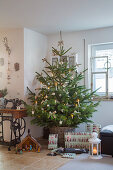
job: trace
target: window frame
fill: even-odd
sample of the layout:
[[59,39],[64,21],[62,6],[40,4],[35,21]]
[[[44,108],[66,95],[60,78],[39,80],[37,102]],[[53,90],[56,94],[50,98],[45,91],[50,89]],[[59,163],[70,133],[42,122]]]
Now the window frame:
[[[104,96],[102,92],[98,92],[96,93],[100,96],[98,97],[104,98],[104,97],[108,98],[109,97],[109,93],[108,90],[109,92],[108,85],[108,68],[109,70],[108,65],[108,56],[92,56],[90,57],[91,69],[91,91],[93,91],[93,75],[100,74],[105,74],[106,76],[105,75],[106,79],[105,78],[106,85],[106,89],[105,94]],[[99,71],[101,72],[97,71],[93,71],[93,59],[95,59],[96,58],[107,58],[107,66],[106,71],[101,71],[103,72]]]

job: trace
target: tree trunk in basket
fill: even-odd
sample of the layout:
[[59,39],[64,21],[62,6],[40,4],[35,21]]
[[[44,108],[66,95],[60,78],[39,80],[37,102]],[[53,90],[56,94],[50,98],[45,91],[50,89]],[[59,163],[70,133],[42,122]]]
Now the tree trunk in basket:
[[50,134],[58,134],[58,146],[63,147],[65,146],[64,136],[64,132],[67,132],[72,130],[75,128],[67,127],[53,127],[51,128],[50,129]]

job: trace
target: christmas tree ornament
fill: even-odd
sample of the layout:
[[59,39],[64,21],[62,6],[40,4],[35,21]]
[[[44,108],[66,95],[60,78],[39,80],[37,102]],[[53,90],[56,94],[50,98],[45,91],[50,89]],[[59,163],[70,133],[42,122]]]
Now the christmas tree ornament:
[[32,110],[32,115],[34,115],[34,110]]
[[62,125],[63,121],[62,122],[60,119],[59,124]]
[[53,117],[56,118],[56,115],[54,113]]
[[74,115],[72,113],[71,116],[73,120]]
[[57,91],[57,87],[58,83],[56,81],[55,84],[56,89]]
[[76,107],[78,107],[78,104],[75,104]]
[[42,89],[42,82],[40,82],[41,86]]
[[37,103],[37,99],[35,102],[35,105],[37,105],[38,101]]
[[78,102],[78,106],[80,101],[79,99],[75,100]]
[[45,98],[46,100],[48,96],[46,94]]

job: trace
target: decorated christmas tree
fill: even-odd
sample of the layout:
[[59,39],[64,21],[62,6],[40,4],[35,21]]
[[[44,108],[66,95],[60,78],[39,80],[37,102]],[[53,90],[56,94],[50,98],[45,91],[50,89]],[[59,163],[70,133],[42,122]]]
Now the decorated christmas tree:
[[[41,126],[51,127],[55,126],[59,126],[78,127],[76,126],[83,122],[88,122],[90,121],[90,117],[92,117],[93,112],[95,112],[99,102],[95,102],[92,100],[96,93],[95,92],[91,92],[91,90],[86,88],[84,85],[81,85],[82,81],[84,78],[84,71],[79,73],[77,67],[78,69],[78,64],[76,64],[71,66],[70,67],[68,62],[59,60],[55,65],[50,64],[50,61],[49,63],[45,57],[43,61],[47,65],[40,75],[37,71],[36,74],[37,81],[41,82],[40,83],[40,88],[35,89],[33,93],[28,87],[29,94],[29,98],[31,102],[31,105],[26,105],[27,110],[28,114],[29,115],[33,117],[32,123]],[[67,49],[69,50],[64,50],[63,41],[60,41],[59,44],[59,50],[58,50],[53,47],[52,46],[52,51],[54,55],[59,56],[60,58],[66,54],[71,48]]]

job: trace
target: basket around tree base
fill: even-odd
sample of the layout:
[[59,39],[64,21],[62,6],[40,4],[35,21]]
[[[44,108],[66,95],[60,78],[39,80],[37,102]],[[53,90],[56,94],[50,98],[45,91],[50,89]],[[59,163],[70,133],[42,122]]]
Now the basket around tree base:
[[67,127],[53,127],[51,128],[50,129],[50,134],[58,134],[58,146],[63,147],[65,146],[64,136],[64,132],[67,132],[72,130],[75,128]]

